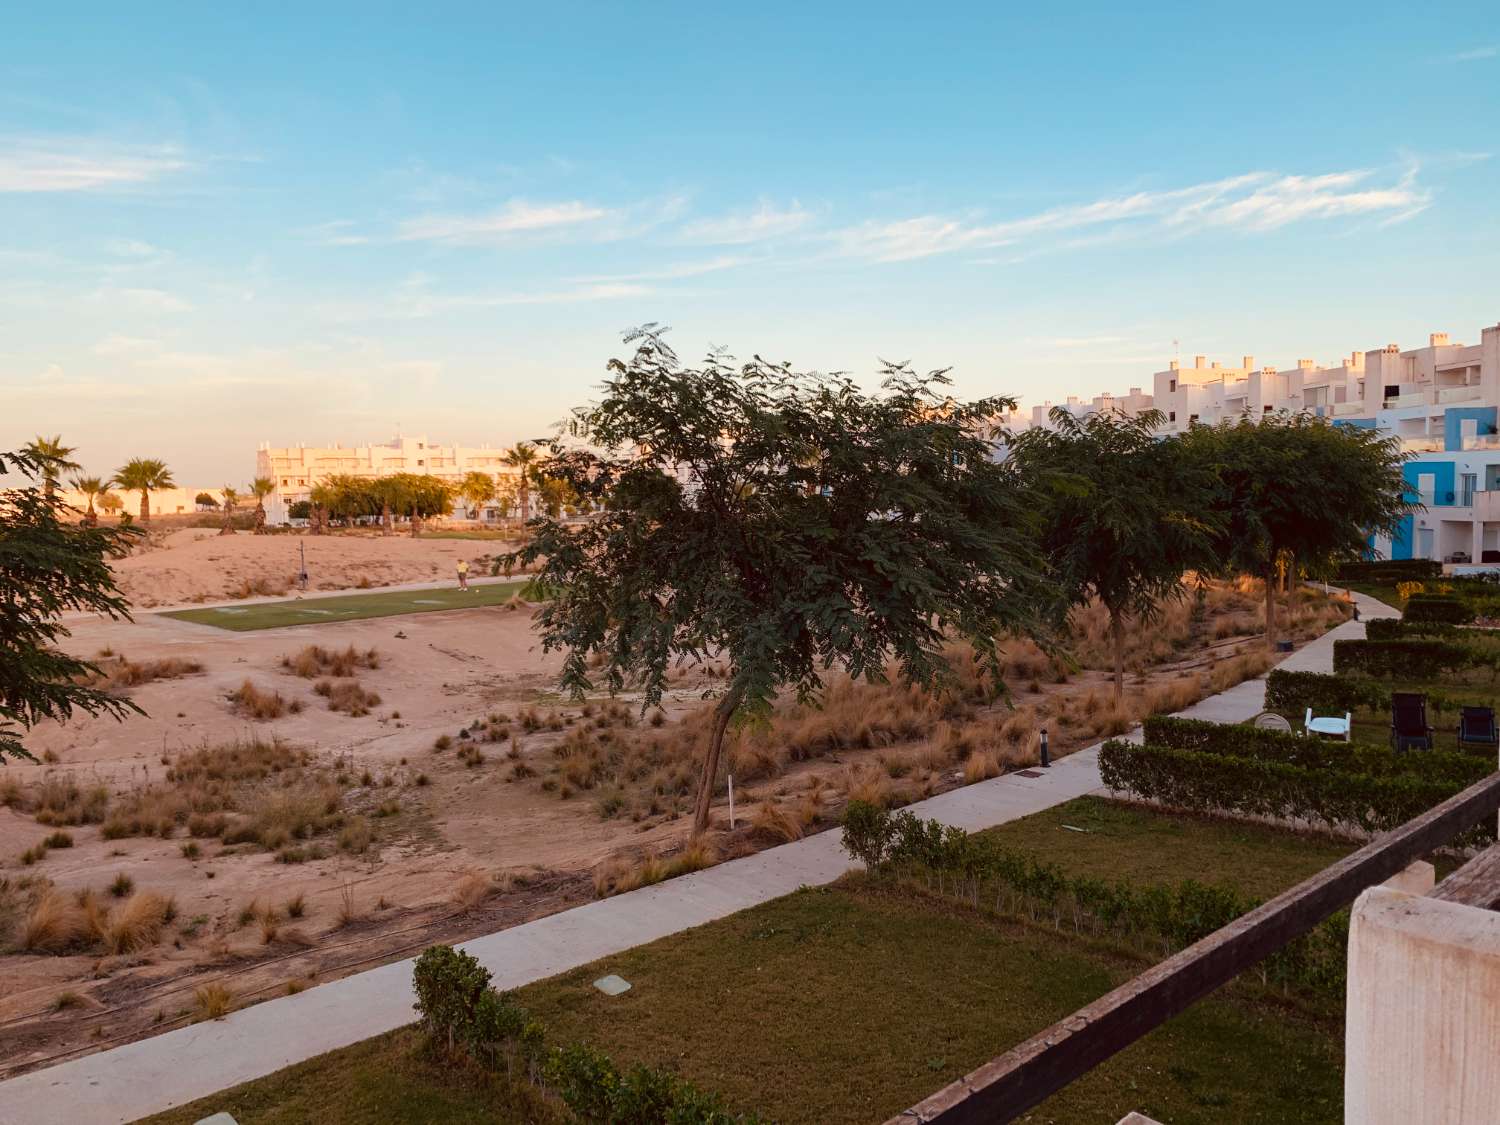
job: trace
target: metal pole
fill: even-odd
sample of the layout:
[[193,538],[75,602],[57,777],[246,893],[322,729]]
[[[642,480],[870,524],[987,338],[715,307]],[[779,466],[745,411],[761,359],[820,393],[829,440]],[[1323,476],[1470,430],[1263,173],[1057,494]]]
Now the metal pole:
[[733,781],[732,774],[728,774],[728,789],[729,807],[730,827],[733,831],[735,827],[735,807]]
[[1050,768],[1050,762],[1048,732],[1044,726],[1040,731],[1040,765],[1044,767]]

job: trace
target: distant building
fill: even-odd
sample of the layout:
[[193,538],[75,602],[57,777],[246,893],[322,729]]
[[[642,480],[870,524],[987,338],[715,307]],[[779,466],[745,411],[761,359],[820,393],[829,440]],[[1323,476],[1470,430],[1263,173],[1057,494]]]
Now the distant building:
[[[456,486],[471,471],[483,472],[498,478],[516,478],[517,472],[503,463],[507,450],[486,446],[471,448],[432,444],[424,437],[397,437],[386,443],[347,447],[337,443],[331,447],[297,446],[278,448],[264,442],[257,450],[255,476],[271,478],[275,488],[265,501],[268,523],[285,523],[291,504],[310,499],[311,490],[318,482],[339,474],[371,479],[398,473],[430,474]],[[480,514],[484,519],[498,519],[498,509],[492,505]]]
[[[1190,368],[1175,360],[1154,375],[1150,396],[1133,387],[1126,396],[1102,395],[1087,403],[1071,397],[1063,406],[1078,415],[1114,408],[1133,415],[1152,407],[1163,413],[1165,432],[1182,432],[1194,423],[1215,424],[1226,418],[1259,417],[1279,411],[1310,412],[1339,424],[1379,429],[1397,437],[1412,457],[1404,468],[1411,496],[1424,507],[1404,520],[1395,537],[1378,536],[1372,545],[1381,557],[1500,564],[1500,435],[1497,431],[1497,409],[1500,405],[1500,325],[1483,328],[1479,344],[1451,343],[1447,333],[1432,333],[1426,347],[1404,350],[1395,344],[1351,355],[1329,368],[1301,358],[1290,368],[1256,367],[1253,356],[1243,356],[1239,365],[1229,368],[1198,355]],[[1053,403],[1032,407],[1031,425],[1045,425]]]

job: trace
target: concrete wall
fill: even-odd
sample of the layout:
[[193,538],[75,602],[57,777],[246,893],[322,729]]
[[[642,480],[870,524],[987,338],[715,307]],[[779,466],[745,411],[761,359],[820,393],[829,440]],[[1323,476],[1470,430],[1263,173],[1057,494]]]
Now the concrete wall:
[[1421,897],[1378,886],[1361,894],[1351,918],[1346,1023],[1345,1122],[1349,1125],[1472,1125],[1500,1120],[1500,913]]

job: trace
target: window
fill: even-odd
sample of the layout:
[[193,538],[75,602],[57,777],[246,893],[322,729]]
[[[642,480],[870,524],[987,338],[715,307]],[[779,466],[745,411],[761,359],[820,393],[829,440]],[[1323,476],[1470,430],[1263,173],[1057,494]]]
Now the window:
[[1168,416],[1169,422],[1175,422],[1176,418],[1175,411],[1169,411]]
[[1169,392],[1175,392],[1177,388],[1177,382],[1174,378],[1169,381]]
[[1269,404],[1263,405],[1263,413],[1268,413],[1273,410],[1273,406]]
[[298,479],[298,486],[305,486],[306,482],[305,479]]
[[426,462],[422,459],[417,459],[417,466],[423,466]]
[[1191,423],[1199,421],[1199,416],[1197,413],[1189,414],[1189,422]]
[[281,483],[282,487],[288,486],[288,478],[282,478]]

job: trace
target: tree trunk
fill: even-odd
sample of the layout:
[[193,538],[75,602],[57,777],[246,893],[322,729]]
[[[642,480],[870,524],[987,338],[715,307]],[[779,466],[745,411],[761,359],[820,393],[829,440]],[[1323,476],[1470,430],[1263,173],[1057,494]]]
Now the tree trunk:
[[255,515],[254,534],[261,535],[266,534],[266,512],[264,506],[263,499],[258,498]]
[[724,738],[728,724],[743,698],[743,687],[736,685],[731,687],[715,708],[714,721],[695,808],[692,836],[699,837],[708,829],[711,805]]
[[1265,576],[1265,611],[1266,639],[1267,649],[1274,651],[1276,643],[1275,616],[1275,605],[1276,569],[1274,561],[1269,566]]
[[149,492],[145,489],[141,489],[140,518],[142,522],[149,522],[150,515],[149,500]]
[[410,534],[413,539],[419,537],[421,529],[421,516],[415,509],[412,513],[410,521]]
[[83,526],[92,528],[98,526],[98,520],[92,497],[89,498],[87,511],[82,522]]
[[383,502],[381,511],[382,531],[382,536],[391,536],[393,533],[393,517],[389,504]]
[[1117,700],[1123,698],[1124,644],[1122,614],[1117,609],[1110,609],[1110,630],[1111,634],[1114,660],[1114,674],[1115,696]]
[[232,524],[233,508],[226,502],[224,506],[224,522],[220,532],[220,536],[232,535],[235,534]]

